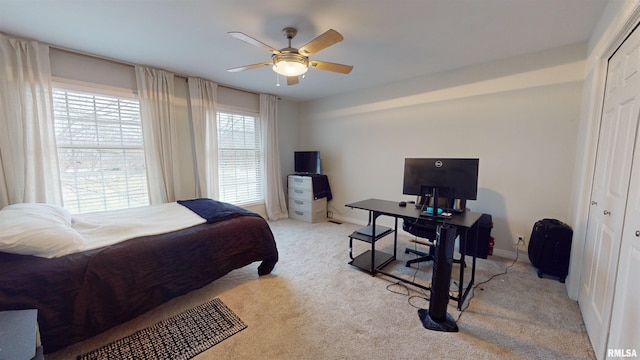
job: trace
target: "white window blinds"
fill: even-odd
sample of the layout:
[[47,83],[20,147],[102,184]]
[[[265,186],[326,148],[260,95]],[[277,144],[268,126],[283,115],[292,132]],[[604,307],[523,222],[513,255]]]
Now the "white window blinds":
[[149,205],[139,105],[137,99],[133,98],[82,92],[56,88],[53,95],[55,124],[59,163],[62,183],[64,205],[70,212],[77,213],[111,210]]
[[218,153],[218,166],[219,174],[218,183],[220,200],[234,204],[250,204],[264,201],[263,190],[262,157],[258,120],[256,116],[227,112],[217,112]]

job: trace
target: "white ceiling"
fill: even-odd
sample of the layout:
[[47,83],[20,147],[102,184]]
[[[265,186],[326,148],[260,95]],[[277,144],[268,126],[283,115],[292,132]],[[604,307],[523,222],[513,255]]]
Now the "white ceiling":
[[[62,48],[125,62],[159,67],[183,75],[198,76],[223,84],[252,91],[275,94],[296,101],[313,99],[514,56],[587,41],[608,0],[128,0],[0,0],[0,32],[16,36],[35,39]],[[298,85],[276,87],[276,74],[268,67],[230,74],[226,69],[270,60],[270,53],[228,36],[227,31],[240,31],[278,49],[288,45],[281,30],[289,25],[299,30],[291,46],[298,48],[332,27],[344,36],[345,40],[313,55],[311,59],[354,65],[353,71],[347,75],[311,69]]]

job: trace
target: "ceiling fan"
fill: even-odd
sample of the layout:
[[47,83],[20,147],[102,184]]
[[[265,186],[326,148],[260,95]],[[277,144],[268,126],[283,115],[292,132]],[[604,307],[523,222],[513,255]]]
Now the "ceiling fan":
[[272,53],[271,62],[264,62],[228,69],[229,72],[237,72],[267,66],[273,65],[273,70],[280,75],[286,76],[288,85],[294,85],[299,83],[299,76],[305,74],[309,68],[335,72],[345,74],[351,73],[353,66],[315,60],[309,60],[309,56],[318,52],[344,39],[342,35],[335,30],[331,29],[318,36],[297,50],[291,46],[291,40],[297,35],[297,29],[290,27],[284,27],[283,32],[288,41],[288,47],[278,50],[255,39],[241,32],[227,32],[233,37],[268,51]]

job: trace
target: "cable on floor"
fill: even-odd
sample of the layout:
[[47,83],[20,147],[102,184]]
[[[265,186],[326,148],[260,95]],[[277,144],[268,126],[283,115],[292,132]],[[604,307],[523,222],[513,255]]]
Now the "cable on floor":
[[[419,299],[424,300],[428,302],[430,300],[429,296],[425,293],[423,289],[418,290],[409,288],[405,283],[399,281],[394,283],[387,285],[386,289],[390,292],[408,297],[407,301],[408,301],[409,305],[413,307],[418,309],[422,309],[423,307],[415,305],[412,302],[413,299]],[[398,287],[402,290],[395,290],[394,287]]]
[[[467,302],[467,306],[461,310],[456,320],[456,323],[460,319],[465,310],[467,310],[470,305],[471,300],[474,298],[475,293],[475,289],[482,285],[487,283],[499,276],[507,274],[509,269],[514,266],[517,261],[519,257],[519,246],[516,246],[516,256],[512,263],[506,267],[505,268],[503,272],[497,273],[493,275],[486,280],[475,285],[472,289],[471,296]],[[481,290],[485,290],[483,289],[481,288]]]

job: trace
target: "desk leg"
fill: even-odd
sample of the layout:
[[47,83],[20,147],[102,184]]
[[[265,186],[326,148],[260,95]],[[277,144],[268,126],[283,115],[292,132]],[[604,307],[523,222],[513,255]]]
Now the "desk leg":
[[353,238],[351,237],[349,237],[349,256],[351,260],[354,260],[353,253]]
[[370,274],[375,277],[375,238],[376,220],[377,216],[371,211],[369,216],[370,216],[371,223],[373,228],[373,235],[371,241],[371,255]]
[[480,227],[479,222],[476,222],[475,233],[474,239],[475,237],[474,245],[473,258],[472,263],[471,284],[474,284],[475,280],[476,257],[477,251],[477,244],[479,236],[479,231]]
[[[473,286],[475,282],[475,278],[477,242],[478,237],[479,233],[479,226],[477,223],[469,229],[464,229],[464,238],[461,234],[460,239],[461,263],[460,282],[459,286],[458,305],[458,310],[462,310],[462,306]],[[473,247],[474,250],[472,254],[472,261],[471,278],[468,285],[465,287],[463,282],[464,278],[464,268],[466,264],[465,256],[466,252],[466,246],[469,230],[475,231],[475,239]]]
[[396,260],[397,258],[397,248],[398,230],[398,218],[396,215],[395,219],[394,238],[394,246],[393,259]]
[[463,232],[460,233],[459,242],[461,255],[460,268],[460,273],[458,289],[458,304],[457,306],[458,310],[461,310],[464,299],[464,293],[465,289],[464,284],[464,273],[466,265],[466,244],[468,233],[468,229],[465,228]]

